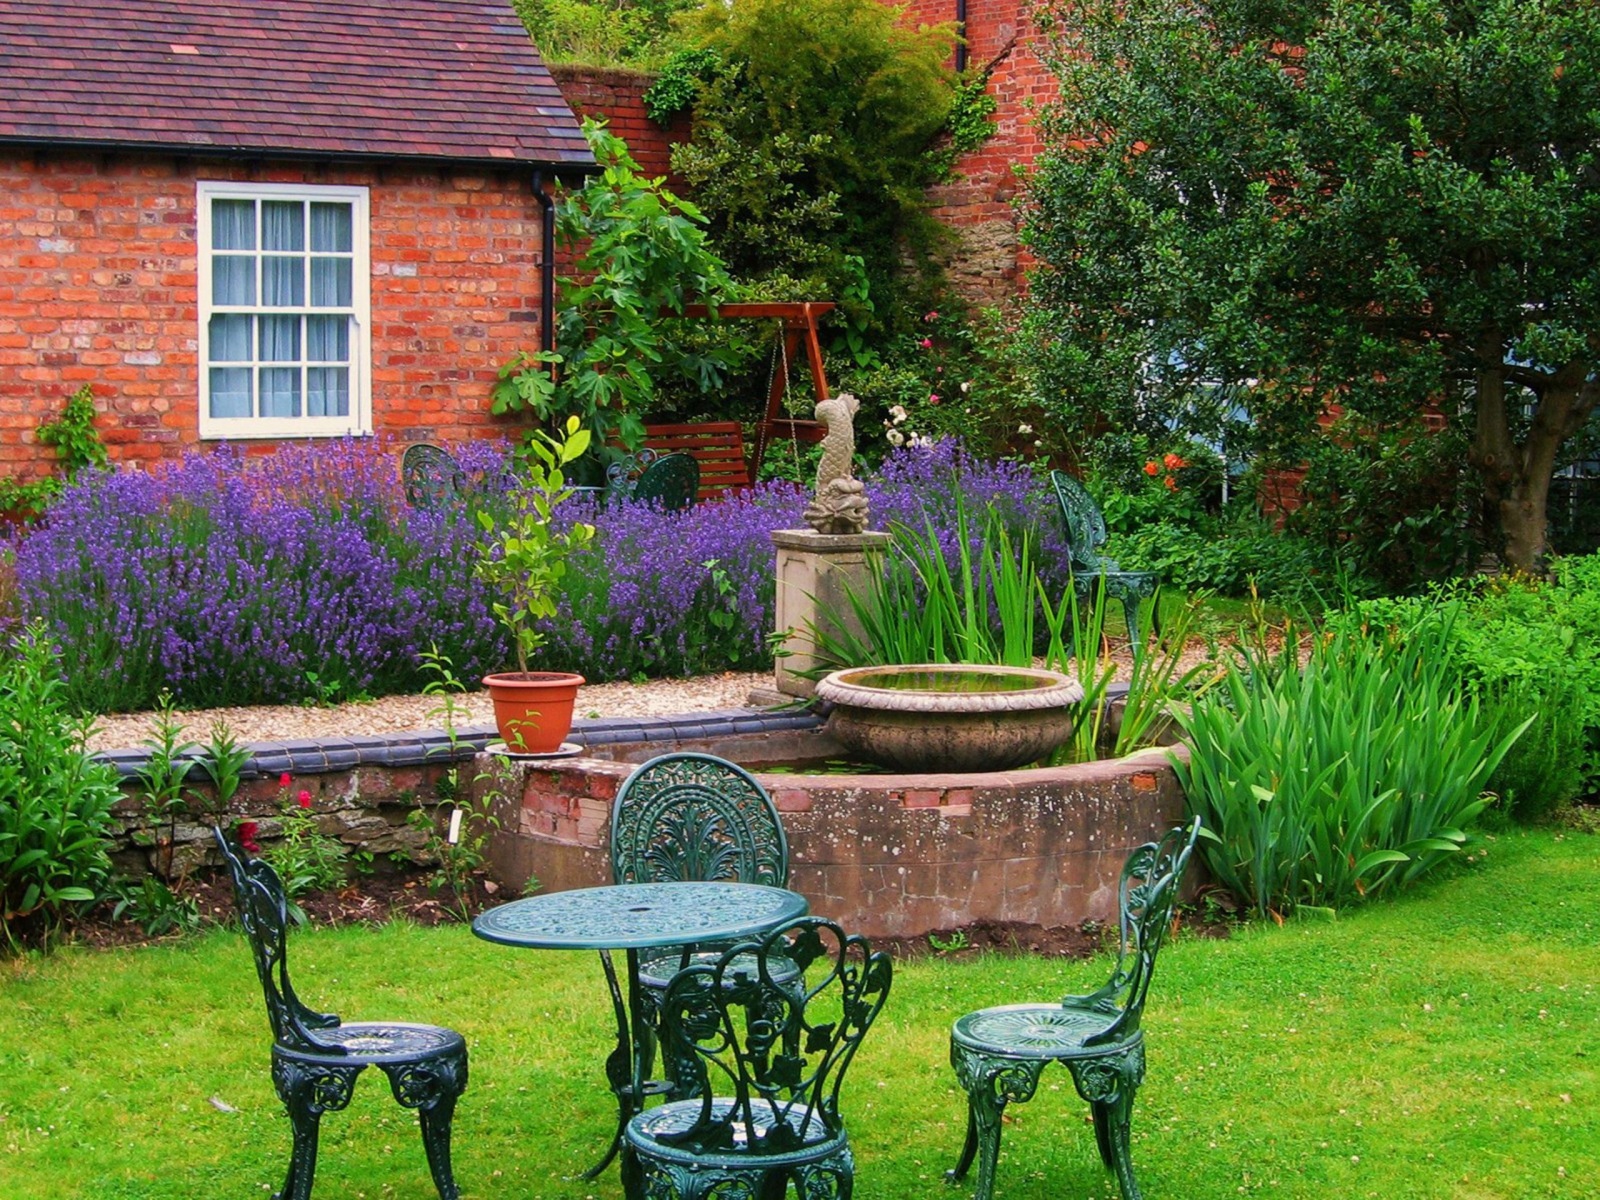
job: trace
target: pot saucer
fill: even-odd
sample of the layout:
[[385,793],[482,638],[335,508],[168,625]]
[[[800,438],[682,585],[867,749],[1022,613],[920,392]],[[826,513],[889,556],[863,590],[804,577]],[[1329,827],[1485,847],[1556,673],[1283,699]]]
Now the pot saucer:
[[485,745],[485,752],[512,759],[534,761],[563,759],[579,756],[585,752],[585,746],[572,742],[563,742],[558,750],[541,753],[527,753],[511,751],[504,741],[494,741]]

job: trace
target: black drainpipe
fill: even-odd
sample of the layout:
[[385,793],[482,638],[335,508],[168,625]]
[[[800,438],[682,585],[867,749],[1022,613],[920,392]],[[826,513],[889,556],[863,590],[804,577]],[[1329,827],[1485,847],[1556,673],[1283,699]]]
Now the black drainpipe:
[[[540,346],[542,351],[549,352],[554,349],[554,335],[553,324],[555,283],[554,266],[554,202],[546,191],[543,170],[535,169],[532,179],[535,194],[541,209],[542,242],[541,259]],[[958,0],[963,6],[966,0]]]
[[967,0],[956,0],[955,13],[955,18],[958,28],[957,32],[961,40],[956,43],[955,52],[955,70],[958,75],[966,70],[968,59],[968,51],[966,43],[967,32]]

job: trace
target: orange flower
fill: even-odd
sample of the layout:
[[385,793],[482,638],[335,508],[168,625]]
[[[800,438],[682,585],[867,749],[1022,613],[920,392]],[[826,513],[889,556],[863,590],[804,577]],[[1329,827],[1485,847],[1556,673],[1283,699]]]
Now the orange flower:
[[1144,472],[1148,475],[1153,477],[1159,473],[1161,467],[1156,461],[1152,460],[1145,463]]
[[1164,484],[1168,491],[1176,491],[1178,486],[1175,479],[1171,474],[1164,477]]
[[1187,466],[1187,462],[1179,456],[1172,453],[1167,453],[1162,460],[1163,466],[1169,471],[1174,471]]

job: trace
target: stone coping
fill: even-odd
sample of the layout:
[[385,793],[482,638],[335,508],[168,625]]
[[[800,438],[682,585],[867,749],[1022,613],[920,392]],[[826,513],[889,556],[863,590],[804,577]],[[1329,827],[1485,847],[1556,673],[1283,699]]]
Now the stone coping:
[[[245,779],[283,774],[302,775],[345,771],[364,766],[407,767],[470,760],[499,736],[492,724],[474,724],[457,727],[453,754],[450,736],[443,728],[345,737],[248,743],[251,754],[242,774]],[[587,748],[620,744],[676,743],[687,740],[820,728],[823,719],[807,711],[769,711],[747,707],[662,717],[624,717],[575,720],[569,738]],[[148,762],[150,751],[141,747],[97,752],[91,757],[112,764],[123,780],[135,778]],[[190,778],[206,779],[199,765],[200,754],[190,753]]]

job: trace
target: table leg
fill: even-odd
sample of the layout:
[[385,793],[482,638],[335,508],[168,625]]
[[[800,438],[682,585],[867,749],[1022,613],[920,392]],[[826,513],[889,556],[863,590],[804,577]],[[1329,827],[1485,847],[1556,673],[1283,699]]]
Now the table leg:
[[630,1012],[637,988],[637,953],[632,950],[627,951],[629,976],[628,1004],[624,1000],[610,952],[602,949],[600,955],[612,1003],[617,1030],[617,1044],[607,1059],[605,1068],[608,1081],[618,1102],[619,1112],[617,1129],[603,1158],[581,1176],[586,1180],[593,1180],[609,1165],[619,1151],[623,1130],[631,1116],[640,1109],[639,1068],[631,1034],[634,1024]]

